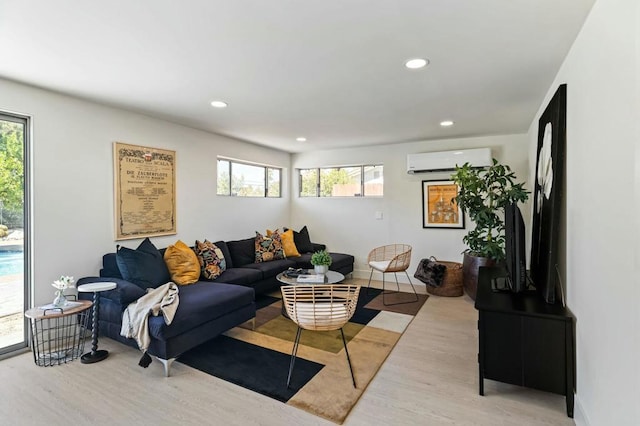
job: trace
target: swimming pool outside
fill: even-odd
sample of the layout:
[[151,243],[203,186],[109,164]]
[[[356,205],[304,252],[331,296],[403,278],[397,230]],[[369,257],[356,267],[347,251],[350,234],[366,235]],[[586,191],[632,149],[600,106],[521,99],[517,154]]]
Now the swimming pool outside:
[[24,329],[25,323],[23,314],[24,308],[24,253],[22,250],[22,241],[6,241],[0,241],[0,349],[23,342],[25,338]]
[[19,274],[24,271],[24,257],[22,251],[0,251],[0,276]]

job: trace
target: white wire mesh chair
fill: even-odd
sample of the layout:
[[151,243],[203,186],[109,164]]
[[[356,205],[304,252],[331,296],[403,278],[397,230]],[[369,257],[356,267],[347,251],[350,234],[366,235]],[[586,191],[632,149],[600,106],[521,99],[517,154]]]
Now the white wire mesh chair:
[[[417,293],[407,271],[410,265],[412,248],[409,244],[390,244],[373,249],[368,256],[367,263],[371,268],[371,272],[367,289],[367,293],[369,289],[374,270],[382,273],[383,289],[383,304],[387,306],[408,303],[413,303],[418,301]],[[400,289],[397,277],[397,272],[405,272],[415,296],[415,300],[410,300],[393,303],[386,303],[385,295],[400,292]],[[395,277],[397,288],[397,292],[385,292],[385,273],[393,273]]]
[[287,382],[287,388],[289,388],[291,377],[295,362],[302,330],[327,331],[340,330],[341,335],[347,358],[354,388],[356,384],[344,334],[343,327],[351,318],[355,312],[361,286],[345,284],[333,284],[331,285],[298,285],[282,286],[283,305],[288,316],[298,327],[292,352]]

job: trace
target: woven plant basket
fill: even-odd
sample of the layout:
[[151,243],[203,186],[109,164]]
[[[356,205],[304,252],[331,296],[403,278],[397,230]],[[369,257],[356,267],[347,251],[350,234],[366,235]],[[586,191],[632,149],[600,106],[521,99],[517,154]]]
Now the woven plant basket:
[[442,261],[432,258],[437,263],[445,266],[446,268],[443,279],[443,284],[439,287],[435,287],[428,285],[426,287],[428,294],[447,297],[453,297],[462,296],[464,293],[463,283],[462,264],[457,262]]

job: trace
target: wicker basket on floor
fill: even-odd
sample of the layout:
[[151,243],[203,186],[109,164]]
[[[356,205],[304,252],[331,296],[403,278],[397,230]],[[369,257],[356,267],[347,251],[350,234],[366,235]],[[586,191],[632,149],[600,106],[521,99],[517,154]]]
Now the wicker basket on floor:
[[433,258],[434,261],[446,267],[443,280],[442,285],[438,287],[434,287],[429,285],[426,286],[427,292],[432,295],[448,297],[455,297],[464,295],[462,272],[462,264],[457,262],[441,261]]

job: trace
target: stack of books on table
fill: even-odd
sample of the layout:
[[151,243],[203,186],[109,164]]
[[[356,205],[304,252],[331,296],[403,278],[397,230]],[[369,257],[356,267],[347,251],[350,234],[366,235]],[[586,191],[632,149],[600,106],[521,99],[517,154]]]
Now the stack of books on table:
[[296,281],[299,283],[324,283],[325,279],[325,275],[315,274],[302,274],[297,277]]

